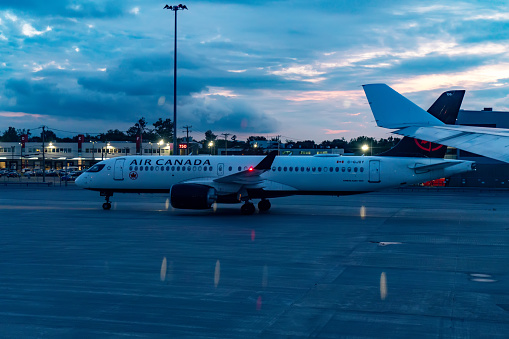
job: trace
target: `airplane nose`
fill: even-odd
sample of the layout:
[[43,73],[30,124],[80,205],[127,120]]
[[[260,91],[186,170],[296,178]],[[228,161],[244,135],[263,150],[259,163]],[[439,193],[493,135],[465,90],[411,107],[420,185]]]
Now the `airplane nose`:
[[75,184],[79,187],[80,187],[84,188],[86,183],[86,177],[85,179],[86,174],[84,173],[77,178],[76,177]]

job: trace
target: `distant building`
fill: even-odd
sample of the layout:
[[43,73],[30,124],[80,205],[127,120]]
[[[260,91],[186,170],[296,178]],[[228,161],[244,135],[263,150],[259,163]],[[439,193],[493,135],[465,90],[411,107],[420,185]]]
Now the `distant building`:
[[[112,141],[108,142],[83,142],[80,151],[79,144],[75,142],[51,142],[45,143],[44,154],[46,168],[60,169],[71,166],[81,168],[79,169],[87,168],[104,159],[121,156],[130,155],[136,155],[136,143],[117,141]],[[23,168],[38,169],[42,169],[43,160],[42,143],[38,142],[26,142],[23,150],[21,142],[0,142],[0,168],[6,168],[18,170]],[[172,148],[172,144],[159,145],[156,143],[143,143],[139,155],[170,155]]]

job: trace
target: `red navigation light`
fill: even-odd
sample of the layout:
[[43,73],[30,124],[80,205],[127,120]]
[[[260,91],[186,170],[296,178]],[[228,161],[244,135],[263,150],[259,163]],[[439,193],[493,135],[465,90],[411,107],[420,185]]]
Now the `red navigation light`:
[[253,167],[249,167],[248,171],[253,171]]

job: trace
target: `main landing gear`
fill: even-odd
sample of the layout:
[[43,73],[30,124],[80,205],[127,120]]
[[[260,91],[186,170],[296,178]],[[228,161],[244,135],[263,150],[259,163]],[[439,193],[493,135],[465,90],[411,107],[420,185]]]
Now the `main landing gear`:
[[[249,201],[246,201],[241,207],[241,213],[244,215],[252,215],[255,211],[255,207],[253,203]],[[269,200],[263,199],[258,203],[258,208],[260,212],[264,212],[268,211],[271,207],[271,204]]]
[[271,207],[271,204],[269,200],[263,199],[258,203],[258,207],[259,211],[264,212],[268,211]]
[[100,192],[100,195],[105,197],[106,202],[105,203],[104,202],[102,206],[104,210],[110,210],[111,208],[111,203],[109,199],[113,194],[108,192]]

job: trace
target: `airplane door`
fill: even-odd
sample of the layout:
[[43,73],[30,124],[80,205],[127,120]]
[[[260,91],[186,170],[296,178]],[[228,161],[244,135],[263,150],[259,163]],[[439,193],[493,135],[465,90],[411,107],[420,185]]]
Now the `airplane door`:
[[114,180],[123,180],[123,170],[125,159],[116,159],[114,169]]
[[380,181],[380,161],[378,160],[371,160],[369,163],[369,182],[374,183],[379,183]]
[[220,176],[224,175],[224,165],[225,164],[222,163],[218,164],[217,170],[217,174]]

